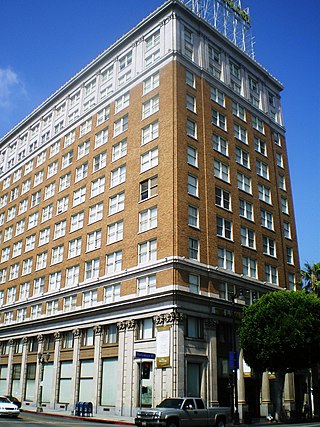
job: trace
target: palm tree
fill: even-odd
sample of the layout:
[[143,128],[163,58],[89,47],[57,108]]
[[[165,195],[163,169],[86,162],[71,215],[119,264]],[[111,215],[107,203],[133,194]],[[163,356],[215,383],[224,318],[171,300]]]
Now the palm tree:
[[307,293],[311,292],[315,293],[319,298],[320,296],[320,262],[311,264],[307,262],[305,264],[305,269],[301,269],[302,284],[303,288]]

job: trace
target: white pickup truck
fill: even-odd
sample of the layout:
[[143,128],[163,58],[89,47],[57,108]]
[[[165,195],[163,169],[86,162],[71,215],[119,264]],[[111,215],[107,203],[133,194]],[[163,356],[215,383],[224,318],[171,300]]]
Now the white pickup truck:
[[182,397],[180,398],[169,398],[164,400],[155,408],[138,410],[135,420],[135,425],[139,427],[214,427],[225,427],[230,415],[230,407],[211,407],[207,408],[203,400],[199,398]]

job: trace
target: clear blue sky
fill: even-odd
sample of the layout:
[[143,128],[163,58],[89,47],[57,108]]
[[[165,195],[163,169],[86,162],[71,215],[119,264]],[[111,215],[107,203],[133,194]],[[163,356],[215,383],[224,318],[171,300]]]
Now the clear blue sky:
[[[0,0],[0,138],[56,90],[110,45],[161,4],[163,0]],[[287,0],[242,0],[242,6],[250,8],[252,30],[255,37],[255,58],[286,86],[282,97],[290,169],[301,263],[320,261],[320,88],[319,79],[320,37],[319,26],[320,0],[308,0],[301,4]]]

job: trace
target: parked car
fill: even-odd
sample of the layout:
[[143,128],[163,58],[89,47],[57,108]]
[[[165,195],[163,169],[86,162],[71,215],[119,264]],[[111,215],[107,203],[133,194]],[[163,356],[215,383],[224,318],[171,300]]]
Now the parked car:
[[7,397],[3,396],[0,396],[0,416],[5,416],[18,417],[20,410],[18,407],[18,406],[11,402],[10,401]]
[[225,427],[229,419],[230,409],[229,407],[213,407],[207,408],[203,400],[199,398],[182,397],[184,398],[169,398],[164,400],[155,408],[138,410],[135,420],[135,425],[139,427],[150,427],[154,426],[161,427],[180,427],[195,426],[197,425],[207,427]]
[[5,398],[9,399],[9,401],[17,406],[18,406],[19,410],[21,407],[21,403],[16,397],[8,395],[5,395],[0,397],[7,397]]

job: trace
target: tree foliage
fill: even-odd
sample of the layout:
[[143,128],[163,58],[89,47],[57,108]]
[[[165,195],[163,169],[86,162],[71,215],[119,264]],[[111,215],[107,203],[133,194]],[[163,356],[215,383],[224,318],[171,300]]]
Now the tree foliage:
[[313,294],[308,294],[304,292],[287,291],[283,290],[266,294],[253,304],[244,309],[244,315],[240,329],[240,339],[246,363],[257,371],[262,372],[266,370],[275,372],[288,371],[310,367],[312,363],[320,361],[320,299]]
[[320,296],[320,262],[311,264],[307,262],[304,266],[306,268],[301,270],[302,286],[304,290],[308,293],[313,292],[311,293],[315,293],[319,298]]

